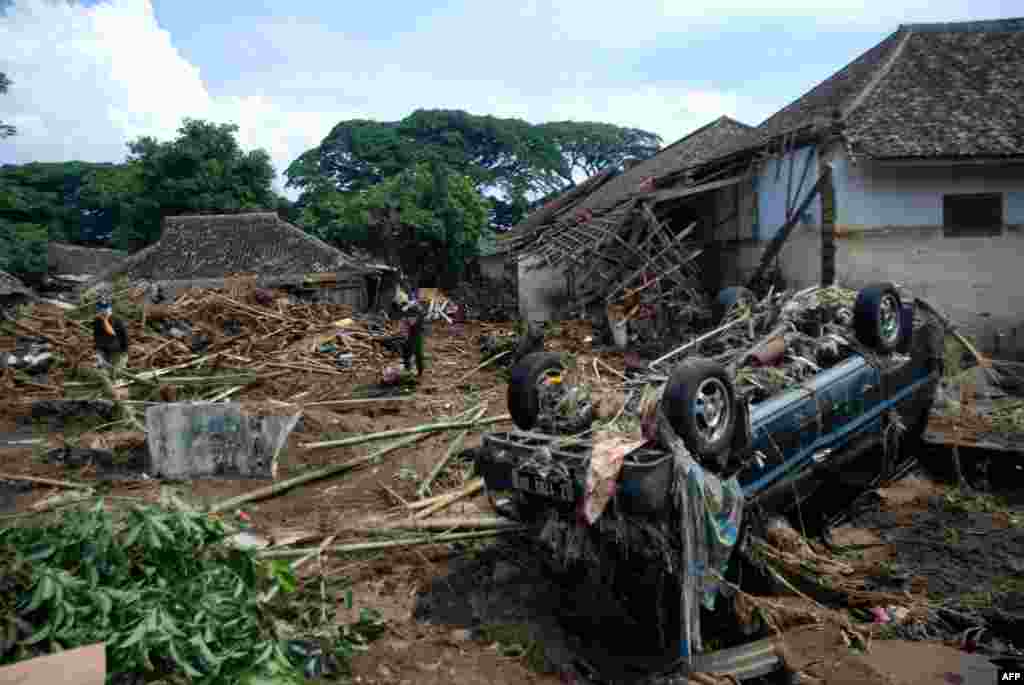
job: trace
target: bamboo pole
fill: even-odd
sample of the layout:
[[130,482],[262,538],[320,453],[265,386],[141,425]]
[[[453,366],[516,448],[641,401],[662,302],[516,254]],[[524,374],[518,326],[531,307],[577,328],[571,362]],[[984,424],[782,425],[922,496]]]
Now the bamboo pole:
[[460,421],[443,423],[425,424],[409,428],[386,431],[336,440],[311,443],[303,443],[299,446],[306,449],[315,449],[333,447],[351,446],[388,438],[424,433],[489,425],[510,420],[511,414],[504,414],[477,421]]
[[[209,509],[209,513],[214,513],[234,508],[242,504],[278,496],[300,485],[338,475],[360,467],[396,450],[416,443],[431,436],[429,432],[422,431],[393,443],[368,455],[350,460],[346,462],[321,469],[241,495],[222,501]],[[456,418],[468,415],[467,412]],[[436,424],[440,426],[447,424]]]
[[[466,428],[456,435],[445,454],[434,467],[420,486],[417,491],[418,496],[423,497],[430,491],[430,486],[450,460],[461,448],[471,429]],[[480,407],[478,411],[472,416],[471,420],[479,420],[486,411],[486,407]]]
[[484,483],[483,478],[476,478],[471,481],[464,487],[452,493],[447,494],[442,500],[420,511],[413,515],[413,520],[420,520],[446,508],[459,500],[474,494],[483,489]]
[[59,488],[89,490],[92,486],[88,485],[53,479],[38,477],[11,474],[0,472],[0,480],[17,481],[21,481],[45,485]]
[[448,531],[460,528],[477,529],[497,529],[518,527],[522,525],[516,521],[503,517],[489,516],[487,517],[451,517],[428,520],[409,520],[387,523],[376,521],[357,521],[343,527],[342,530],[368,532],[387,532],[401,530],[425,530]]
[[[431,544],[439,544],[464,540],[490,537],[525,530],[528,526],[518,526],[468,532],[447,534],[374,542],[358,543],[328,547],[321,552],[341,555],[356,552]],[[300,549],[273,549],[260,552],[257,556],[261,558],[277,558],[302,557],[320,552],[319,548],[302,548]]]
[[511,350],[506,350],[487,359],[472,370],[465,374],[451,385],[450,388],[454,388],[456,387],[469,378],[478,371],[509,354],[513,351]]

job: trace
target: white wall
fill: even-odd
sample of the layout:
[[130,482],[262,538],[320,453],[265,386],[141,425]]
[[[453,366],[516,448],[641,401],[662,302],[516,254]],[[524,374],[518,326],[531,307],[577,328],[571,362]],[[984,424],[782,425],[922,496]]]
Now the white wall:
[[1005,223],[1012,225],[1024,225],[1024,165],[998,167],[980,166],[887,167],[864,160],[853,162],[844,155],[837,155],[833,167],[837,206],[837,224],[852,229],[870,229],[888,226],[928,226],[941,227],[943,223],[943,194],[1002,193],[1004,200],[1003,214]]
[[[787,191],[791,199],[790,203],[794,211],[816,182],[818,175],[818,155],[815,146],[804,146],[791,151],[784,156],[765,160],[755,177],[758,207],[758,228],[756,237],[761,240],[771,240],[786,221]],[[806,215],[809,223],[818,224],[821,216],[821,204],[820,197],[815,197],[808,209]],[[801,188],[801,176],[804,182]],[[790,180],[790,169],[793,175]]]

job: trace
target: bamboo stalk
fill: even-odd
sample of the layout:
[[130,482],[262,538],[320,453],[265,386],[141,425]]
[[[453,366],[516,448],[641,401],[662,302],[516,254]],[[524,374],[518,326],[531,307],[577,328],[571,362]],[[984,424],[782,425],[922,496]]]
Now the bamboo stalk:
[[696,338],[685,344],[667,353],[649,364],[649,368],[653,369],[658,365],[667,360],[679,354],[736,326],[741,323],[745,323],[749,317],[749,315],[737,319]]
[[[490,537],[503,534],[525,530],[527,526],[518,526],[468,532],[426,536],[385,541],[349,544],[325,548],[322,552],[340,555],[356,552],[431,544],[439,544],[463,540]],[[262,558],[277,558],[300,557],[319,552],[319,548],[304,548],[302,549],[275,549],[262,551],[256,555]]]
[[342,408],[375,408],[386,407],[395,404],[402,404],[410,402],[418,398],[410,397],[389,397],[387,398],[367,398],[323,401],[306,403],[303,407],[322,407],[335,409]]
[[512,350],[506,350],[489,358],[454,382],[450,387],[455,388],[473,375],[473,374],[512,352]]
[[[234,508],[248,502],[275,497],[294,488],[307,483],[339,475],[367,464],[396,450],[430,437],[430,432],[421,432],[397,441],[368,455],[350,460],[344,463],[327,467],[235,497],[222,501],[209,509],[209,513],[214,513]],[[467,415],[462,413],[458,418]]]
[[54,487],[69,489],[80,489],[87,490],[92,487],[89,485],[76,483],[65,481],[46,478],[11,474],[0,472],[0,480],[17,481],[29,482]]
[[[430,486],[454,455],[459,452],[471,429],[466,428],[456,435],[445,454],[432,469],[417,491],[418,496],[423,497],[426,493],[430,491]],[[482,406],[472,415],[471,420],[475,421],[480,419],[486,411],[486,407]]]
[[496,529],[518,527],[522,524],[514,520],[499,516],[485,516],[483,517],[451,517],[428,520],[403,520],[390,523],[386,523],[374,520],[364,521],[355,521],[341,529],[347,531],[376,532],[385,532],[405,530],[426,530],[449,531],[460,528],[477,529]]
[[447,494],[443,499],[435,504],[420,511],[413,515],[413,520],[420,520],[446,508],[462,498],[467,497],[476,493],[483,489],[484,483],[483,478],[476,478],[471,481],[466,486],[455,492]]
[[462,421],[419,425],[411,428],[397,429],[336,440],[311,443],[303,443],[299,446],[306,449],[315,449],[333,447],[351,446],[382,439],[424,433],[489,425],[510,420],[512,415],[503,414],[498,416],[476,421]]

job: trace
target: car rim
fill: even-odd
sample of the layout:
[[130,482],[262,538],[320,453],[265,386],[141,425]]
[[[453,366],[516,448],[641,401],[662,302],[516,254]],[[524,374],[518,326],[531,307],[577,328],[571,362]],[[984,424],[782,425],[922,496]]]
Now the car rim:
[[891,295],[885,295],[881,300],[879,312],[879,321],[882,339],[886,344],[890,344],[894,342],[898,339],[900,330],[899,309],[895,297]]
[[719,378],[708,378],[699,385],[696,395],[696,408],[695,415],[697,431],[702,439],[708,443],[713,443],[720,439],[724,434],[731,418],[731,408],[728,401],[729,394],[724,383]]

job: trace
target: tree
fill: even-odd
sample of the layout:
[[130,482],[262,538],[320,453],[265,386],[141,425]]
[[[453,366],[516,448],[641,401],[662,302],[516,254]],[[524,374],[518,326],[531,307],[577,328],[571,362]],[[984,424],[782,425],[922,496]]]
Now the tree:
[[150,137],[143,137],[129,143],[129,165],[138,165],[129,175],[120,179],[127,187],[139,190],[132,212],[132,222],[121,222],[115,232],[114,241],[120,248],[138,248],[159,239],[162,217],[190,213],[229,213],[267,209],[275,212],[278,203],[271,186],[274,173],[269,154],[261,149],[245,153],[236,141],[237,125],[219,124],[186,118],[174,141],[160,142]]
[[[0,139],[15,135],[17,129],[12,125],[6,124],[0,121]],[[5,73],[0,72],[0,94],[6,93],[11,83]]]
[[579,174],[590,177],[610,167],[618,167],[628,158],[646,159],[657,153],[662,143],[660,136],[640,129],[626,128],[604,123],[563,121],[546,123],[539,126],[542,135],[558,150],[563,163],[558,172],[569,188],[575,185],[575,179]]
[[454,284],[464,272],[467,260],[476,255],[476,248],[481,232],[487,224],[489,208],[469,177],[444,170],[444,164],[423,162],[363,190],[346,192],[325,191],[303,208],[299,223],[324,240],[335,243],[359,246],[378,254],[386,254],[419,282],[422,276],[434,276],[444,285]]
[[478,188],[496,187],[507,193],[520,194],[542,188],[556,172],[560,162],[555,148],[530,124],[522,120],[473,115],[459,110],[417,110],[399,122],[381,122],[353,120],[339,122],[319,145],[303,154],[286,170],[287,186],[312,194],[329,189],[344,191],[365,189],[419,163],[439,161],[455,172],[469,177]]
[[111,164],[96,164],[73,161],[57,163],[31,163],[23,165],[5,165],[0,169],[0,220],[12,223],[29,223],[45,226],[51,239],[82,244],[102,243],[109,239],[113,226],[110,216],[91,203],[85,192],[93,174],[116,168]]
[[9,272],[34,285],[42,282],[47,272],[48,248],[49,237],[46,227],[35,224],[0,221],[0,271]]

